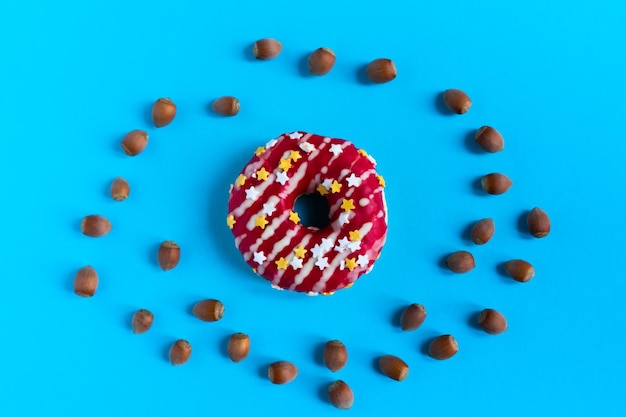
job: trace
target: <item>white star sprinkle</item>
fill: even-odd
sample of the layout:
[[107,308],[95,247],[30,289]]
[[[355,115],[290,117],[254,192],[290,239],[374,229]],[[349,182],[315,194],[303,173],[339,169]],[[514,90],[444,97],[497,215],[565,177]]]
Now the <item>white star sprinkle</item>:
[[301,269],[303,266],[303,260],[300,258],[295,257],[291,260],[290,265],[295,269]]
[[321,248],[325,251],[324,252],[330,251],[333,247],[333,243],[332,239],[328,238],[322,238]]
[[336,247],[335,245],[335,250],[340,253],[341,253],[347,249],[350,242],[346,237],[344,237],[338,241],[338,245]]
[[368,264],[369,263],[369,259],[368,255],[358,255],[358,258],[357,263],[360,267],[365,268]]
[[319,293],[317,292],[310,291],[305,293],[307,296],[318,296]]
[[322,184],[327,190],[331,188],[330,187],[333,181],[332,179],[325,179],[322,183]]
[[299,144],[300,149],[308,153],[315,151],[315,146],[312,144],[308,142],[304,142],[304,143]]
[[330,152],[334,154],[335,158],[336,157],[343,152],[343,150],[340,144],[334,143],[336,144],[332,144],[330,148]]
[[287,172],[281,171],[276,176],[276,181],[282,185],[285,185],[289,178],[286,173]]
[[295,131],[297,132],[290,133],[289,136],[290,139],[300,139],[303,135],[302,133]]
[[255,252],[254,255],[254,261],[260,264],[264,263],[266,260],[267,259],[262,250],[259,252]]
[[315,262],[315,266],[317,266],[320,270],[324,270],[325,268],[329,266],[329,265],[328,261],[326,257],[321,257]]
[[313,257],[318,258],[319,258],[323,249],[322,248],[319,244],[316,244],[311,250]]
[[255,200],[259,197],[260,193],[253,187],[255,186],[251,186],[251,187],[246,190],[245,189],[246,194],[246,198],[249,199]]
[[263,213],[269,216],[271,216],[276,210],[276,208],[269,203],[264,203],[263,206]]
[[282,290],[284,289],[274,284],[271,284],[271,287],[276,290]]
[[342,212],[339,217],[339,221],[340,225],[345,225],[343,224],[349,223],[349,213],[345,212]]
[[339,268],[342,272],[345,268],[345,260],[341,260],[340,266]]
[[350,242],[348,245],[348,249],[350,249],[352,253],[361,249],[361,241],[359,240],[360,241]]
[[272,139],[266,143],[265,148],[268,149],[274,146],[278,141],[277,139]]
[[362,179],[354,175],[356,174],[352,173],[348,178],[346,178],[347,181],[349,186],[352,187],[357,187],[361,185],[362,181]]

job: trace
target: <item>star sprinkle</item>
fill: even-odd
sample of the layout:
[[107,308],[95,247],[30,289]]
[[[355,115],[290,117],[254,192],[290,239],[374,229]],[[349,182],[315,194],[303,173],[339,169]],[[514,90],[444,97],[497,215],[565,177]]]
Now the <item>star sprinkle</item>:
[[299,139],[304,135],[301,133],[296,131],[296,132],[291,133],[288,135],[290,139]]
[[269,203],[264,203],[263,206],[263,213],[266,215],[271,216],[276,210],[276,208]]
[[279,164],[277,168],[281,169],[286,172],[292,167],[291,163],[291,159],[287,158],[289,159],[281,159]]
[[312,253],[314,258],[318,258],[321,256],[323,249],[319,244],[317,244],[311,249],[311,253]]
[[378,181],[380,186],[385,187],[385,181],[382,175],[377,175]]
[[333,240],[329,238],[322,238],[321,248],[326,252],[331,250],[333,247]]
[[295,257],[291,260],[290,265],[295,269],[301,269],[303,266],[303,260],[300,258]]
[[358,230],[354,230],[349,232],[350,240],[353,242],[357,241],[361,238],[360,234]]
[[229,229],[233,229],[234,225],[236,222],[234,218],[234,215],[231,215],[227,216],[226,222],[229,228]]
[[351,271],[357,266],[357,262],[356,262],[355,258],[347,258],[345,262],[346,268],[347,268]]
[[338,245],[334,248],[337,252],[341,253],[347,249],[350,242],[346,237],[344,237],[338,241]]
[[348,177],[346,178],[349,187],[357,187],[361,185],[362,181],[362,179],[358,177],[353,173]]
[[300,220],[298,213],[294,211],[291,211],[289,216],[289,220],[296,224],[297,224],[301,221]]
[[264,229],[267,224],[270,223],[266,220],[266,216],[264,215],[256,217],[255,221],[255,225],[261,228],[262,229]]
[[356,242],[351,242],[348,244],[348,248],[352,253],[357,251],[361,249],[361,241],[354,241]]
[[287,269],[288,261],[281,257],[279,260],[275,261],[275,265],[276,264],[278,269],[281,270],[285,270]]
[[301,155],[298,151],[292,151],[294,150],[290,151],[290,155],[289,158],[294,162],[296,162],[303,157]]
[[266,149],[268,149],[274,146],[278,141],[277,139],[273,139],[269,141],[268,141],[266,145],[265,144]]
[[251,186],[251,187],[245,190],[246,194],[246,198],[249,199],[255,200],[259,197],[260,193],[253,187],[255,186]]
[[338,182],[335,179],[330,186],[332,193],[336,193],[340,192],[342,185]]
[[261,264],[265,262],[267,258],[262,251],[258,252],[254,252],[254,262],[255,262],[260,265]]
[[263,181],[267,180],[269,173],[263,166],[260,170],[256,171],[256,175],[259,180]]
[[342,203],[341,208],[347,213],[354,209],[355,209],[353,199],[346,199],[344,198]]
[[330,152],[334,154],[335,158],[336,157],[343,152],[343,150],[340,144],[334,143],[336,144],[332,144],[330,148]]
[[262,155],[265,151],[265,147],[263,146],[259,146],[254,153],[257,157],[258,156]]
[[317,188],[316,189],[320,194],[321,195],[323,196],[329,193],[329,192],[326,187],[322,184],[319,184]]
[[367,152],[363,149],[358,149],[358,153],[365,157],[369,156],[368,155]]
[[295,257],[300,258],[302,259],[308,251],[301,245],[294,249],[294,253]]
[[333,181],[332,179],[325,179],[322,183],[323,186],[327,189],[329,189]]
[[245,184],[246,178],[243,174],[241,174],[237,177],[236,182],[236,184],[241,187],[242,186]]
[[339,221],[340,225],[344,225],[348,223],[349,223],[349,214],[348,212],[344,212],[339,215]]
[[321,257],[315,262],[315,266],[317,266],[320,270],[324,270],[325,268],[329,266],[329,265],[328,261],[326,257]]
[[276,176],[276,181],[282,185],[285,185],[289,178],[286,173],[287,172],[281,171]]
[[312,144],[308,142],[304,142],[299,145],[300,149],[301,149],[307,153],[311,153],[311,152],[315,151],[315,146]]
[[368,255],[358,255],[358,258],[357,263],[360,267],[365,268],[369,263],[369,259]]

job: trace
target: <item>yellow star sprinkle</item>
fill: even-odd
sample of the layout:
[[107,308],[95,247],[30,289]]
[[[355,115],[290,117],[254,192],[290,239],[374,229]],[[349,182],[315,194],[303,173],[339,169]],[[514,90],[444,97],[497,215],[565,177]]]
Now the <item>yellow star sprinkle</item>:
[[265,152],[265,147],[263,146],[259,146],[254,153],[257,156],[259,156]]
[[241,187],[242,186],[245,184],[246,178],[243,174],[240,174],[236,180],[236,184]]
[[294,249],[295,258],[296,257],[302,259],[303,259],[307,251],[307,250],[301,245]]
[[258,179],[263,181],[267,180],[269,173],[263,166],[261,169],[256,172],[257,178]]
[[350,238],[351,241],[354,242],[358,241],[361,237],[358,230],[354,230],[349,232]]
[[252,268],[253,273],[255,273],[256,275],[257,272],[256,268]]
[[290,155],[289,157],[292,161],[297,162],[297,160],[301,158],[299,151],[290,151]]
[[287,269],[288,261],[282,257],[278,260],[274,262],[276,263],[278,269],[281,270],[281,269],[285,270]]
[[348,268],[351,272],[357,265],[357,263],[355,258],[347,258],[345,262],[346,268]]
[[255,221],[255,225],[261,227],[259,228],[264,229],[267,224],[270,223],[266,220],[266,216],[264,215],[260,216],[258,216]]
[[316,190],[323,196],[329,193],[325,186],[323,184],[319,184],[319,185]]
[[385,181],[382,175],[377,175],[378,181],[380,186],[385,187]]
[[289,216],[289,220],[290,220],[296,224],[297,224],[301,221],[300,220],[299,216],[297,212],[291,211]]
[[291,160],[289,159],[281,159],[278,167],[284,171],[285,172],[287,172],[291,167]]
[[354,282],[347,284],[344,288],[344,289],[348,289],[352,287],[354,284]]
[[369,156],[368,155],[366,151],[362,149],[358,149],[358,153],[365,157]]
[[342,185],[336,180],[334,180],[331,184],[330,186],[332,193],[336,193],[340,192]]
[[350,212],[351,210],[355,208],[353,201],[353,199],[343,199],[343,201],[341,207],[346,213]]
[[234,215],[231,215],[227,216],[226,222],[229,228],[232,229],[233,229],[233,227],[236,222],[234,218]]
[[334,294],[334,291],[329,291],[331,292],[321,292],[320,294],[324,296],[330,296]]

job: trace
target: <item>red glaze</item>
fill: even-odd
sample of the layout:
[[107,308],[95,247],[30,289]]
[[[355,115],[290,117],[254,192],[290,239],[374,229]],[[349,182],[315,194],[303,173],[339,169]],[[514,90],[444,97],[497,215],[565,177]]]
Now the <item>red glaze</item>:
[[[243,169],[230,190],[227,223],[235,236],[235,243],[247,263],[261,276],[271,282],[273,287],[315,295],[319,293],[326,294],[348,287],[364,273],[369,272],[383,247],[387,232],[387,215],[384,194],[384,180],[376,172],[374,159],[348,141],[300,132],[283,135],[256,150],[255,155]],[[315,192],[323,193],[330,207],[330,225],[322,229],[304,226],[292,215],[296,197]],[[295,249],[301,247],[307,251],[303,254]],[[266,170],[268,179],[263,178]]]

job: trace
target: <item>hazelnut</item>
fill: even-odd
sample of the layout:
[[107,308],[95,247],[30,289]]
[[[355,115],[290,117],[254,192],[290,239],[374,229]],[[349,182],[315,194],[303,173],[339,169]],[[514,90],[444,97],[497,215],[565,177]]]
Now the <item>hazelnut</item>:
[[472,104],[472,103],[469,97],[466,93],[459,89],[449,89],[444,91],[443,99],[446,106],[453,112],[459,114],[463,114],[468,112]]
[[163,127],[171,123],[174,118],[176,114],[176,106],[170,98],[159,98],[154,104],[152,110],[152,118],[154,123],[157,128]]
[[137,334],[141,334],[147,332],[151,327],[153,323],[154,318],[153,313],[146,309],[138,309],[134,314],[132,320],[132,325],[133,333]]
[[121,177],[117,177],[112,183],[110,189],[110,193],[112,198],[116,201],[122,201],[126,199],[129,195],[130,187],[128,183],[125,179]]
[[531,235],[537,238],[542,238],[547,236],[550,232],[551,225],[550,224],[550,220],[546,212],[538,207],[534,207],[529,213],[527,219],[527,224]]
[[429,354],[432,358],[440,360],[448,359],[455,355],[458,351],[458,344],[455,338],[451,335],[443,335],[436,338],[430,343],[429,348]]
[[207,299],[199,302],[194,305],[192,311],[194,315],[199,319],[203,321],[212,322],[219,321],[223,316],[225,310],[222,302],[218,300],[212,299]]
[[281,53],[282,49],[282,44],[275,39],[271,38],[265,38],[256,41],[253,46],[253,54],[256,59],[263,60],[270,60],[275,58]]
[[515,280],[521,282],[526,282],[532,279],[535,275],[535,270],[533,266],[528,262],[523,260],[515,259],[517,260],[512,260],[505,263],[505,269],[508,275],[512,277]]
[[227,348],[227,352],[229,357],[232,361],[236,363],[241,361],[247,357],[249,353],[250,347],[250,341],[249,336],[243,333],[235,333],[230,337]]
[[483,126],[477,130],[475,134],[475,142],[483,149],[488,152],[493,153],[502,151],[504,148],[504,141],[502,135],[497,130],[492,127],[488,126]]
[[284,384],[288,383],[292,381],[296,378],[298,374],[298,370],[296,366],[292,363],[287,361],[277,361],[268,366],[268,377],[270,381],[274,384]]
[[328,394],[330,402],[336,407],[343,410],[347,410],[351,408],[354,402],[354,396],[353,392],[349,386],[345,382],[341,380],[337,380],[329,385],[328,390]]
[[390,81],[396,78],[397,72],[396,67],[393,61],[389,59],[383,58],[373,60],[367,67],[366,70],[366,75],[372,82],[377,83],[385,83]]
[[333,67],[335,63],[336,58],[334,53],[331,49],[323,47],[317,49],[309,56],[308,63],[308,67],[311,73],[311,74],[319,76],[327,74]]
[[88,215],[83,218],[81,222],[81,230],[84,235],[92,237],[101,237],[107,235],[111,231],[112,227],[110,221],[106,218],[100,215]]
[[188,341],[182,339],[177,341],[170,347],[169,355],[170,361],[172,365],[181,365],[187,362],[191,355],[192,350],[191,346]]
[[167,271],[172,269],[178,265],[180,258],[180,248],[177,243],[172,241],[166,240],[161,245],[158,251],[157,257],[158,263],[163,271]]
[[448,256],[446,263],[447,267],[452,271],[456,273],[465,273],[471,270],[475,267],[475,261],[473,256],[470,252],[464,251],[457,251]]
[[403,381],[408,375],[409,369],[407,364],[403,360],[396,356],[390,355],[386,355],[379,358],[379,367],[383,374],[394,380],[399,381]]
[[498,173],[492,173],[482,177],[481,182],[481,186],[484,191],[490,194],[497,195],[505,193],[512,186],[512,182],[506,175]]
[[508,327],[507,321],[505,317],[499,312],[493,309],[484,309],[479,315],[477,321],[480,327],[487,333],[495,335],[500,334],[506,331]]
[[96,271],[92,266],[86,266],[79,269],[75,275],[74,284],[74,291],[76,295],[83,297],[92,297],[95,293],[97,289],[99,280],[98,279],[98,275]]
[[212,103],[212,107],[214,111],[218,114],[225,116],[233,116],[239,113],[240,109],[240,103],[238,99],[234,97],[228,96],[224,96],[217,99]]
[[494,233],[495,229],[495,224],[493,218],[484,218],[475,223],[471,231],[471,238],[474,243],[478,245],[482,245],[488,242],[492,237]]
[[121,145],[122,148],[125,153],[130,156],[136,156],[144,150],[147,145],[149,137],[147,132],[140,130],[133,130],[126,134],[122,140]]
[[345,366],[348,359],[348,355],[347,350],[345,346],[341,341],[337,340],[331,340],[326,343],[323,354],[323,361],[327,368],[333,372],[335,372],[341,369]]
[[427,314],[425,307],[423,305],[414,303],[408,306],[403,312],[401,316],[401,327],[403,331],[411,331],[415,330],[421,326],[425,319]]

